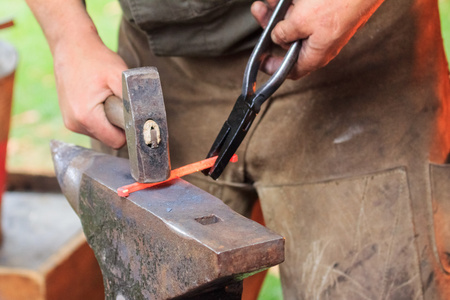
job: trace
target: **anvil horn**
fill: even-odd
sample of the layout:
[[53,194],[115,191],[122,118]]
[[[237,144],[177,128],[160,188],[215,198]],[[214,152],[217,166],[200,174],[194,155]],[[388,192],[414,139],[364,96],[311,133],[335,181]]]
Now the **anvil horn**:
[[55,140],[51,140],[50,145],[54,167],[56,176],[62,192],[74,210],[79,216],[79,197],[80,181],[86,166],[97,153],[91,150],[59,141]]

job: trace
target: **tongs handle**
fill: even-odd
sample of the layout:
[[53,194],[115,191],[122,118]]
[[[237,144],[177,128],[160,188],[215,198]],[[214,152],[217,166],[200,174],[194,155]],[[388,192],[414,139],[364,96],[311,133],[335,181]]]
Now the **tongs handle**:
[[[271,33],[277,23],[283,19],[290,5],[292,0],[280,0],[277,5],[266,27],[263,32],[250,57],[246,67],[243,79],[242,95],[245,97],[255,94],[255,84],[258,71],[263,59],[264,55],[271,44]],[[261,103],[256,103],[258,107],[279,88],[291,70],[297,60],[299,52],[301,48],[301,41],[297,41],[292,44],[279,68],[270,78],[267,82],[260,87],[256,93],[262,96],[253,98],[255,99],[264,97]]]
[[202,172],[215,180],[220,176],[232,156],[237,150],[248,132],[250,127],[259,111],[261,104],[271,96],[280,86],[287,76],[297,60],[301,45],[301,41],[297,41],[292,44],[278,70],[272,75],[268,81],[264,84],[255,92],[256,80],[257,74],[265,53],[271,42],[270,34],[275,26],[285,15],[291,3],[291,0],[280,0],[250,57],[244,75],[242,93],[238,98],[228,118],[223,125],[210,150],[207,157],[218,156],[214,165],[210,168]]

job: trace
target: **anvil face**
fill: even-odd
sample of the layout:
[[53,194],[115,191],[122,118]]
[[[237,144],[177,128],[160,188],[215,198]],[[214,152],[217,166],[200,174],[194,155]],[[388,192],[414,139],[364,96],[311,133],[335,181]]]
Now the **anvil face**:
[[98,153],[79,147],[53,142],[52,148],[57,176],[64,193],[79,216],[89,243],[94,251],[103,273],[107,299],[117,299],[121,296],[125,299],[169,299],[186,295],[198,294],[227,282],[237,281],[250,274],[280,263],[284,260],[284,239],[262,226],[235,213],[220,200],[192,185],[180,179],[154,188],[136,192],[125,198],[119,197],[116,192],[117,188],[134,182],[131,176],[128,160]]

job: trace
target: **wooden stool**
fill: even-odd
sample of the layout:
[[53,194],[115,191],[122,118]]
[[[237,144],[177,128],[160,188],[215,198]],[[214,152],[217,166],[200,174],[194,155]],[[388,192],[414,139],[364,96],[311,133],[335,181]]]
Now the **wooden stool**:
[[102,276],[93,252],[87,244],[82,231],[80,221],[63,196],[59,194],[49,194],[14,192],[6,192],[3,198],[3,228],[4,240],[0,252],[0,299],[13,300],[55,300],[104,299]]

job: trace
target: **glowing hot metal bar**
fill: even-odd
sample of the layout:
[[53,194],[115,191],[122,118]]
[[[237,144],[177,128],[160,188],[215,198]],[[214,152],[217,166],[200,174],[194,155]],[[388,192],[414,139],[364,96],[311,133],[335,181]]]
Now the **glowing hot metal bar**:
[[[178,178],[212,167],[217,159],[218,155],[210,158],[197,162],[175,169],[171,171],[170,177],[166,180],[160,182],[154,183],[141,183],[137,182],[118,188],[117,191],[118,195],[122,197],[128,197],[130,193],[131,193],[148,188],[170,181],[174,179]],[[233,163],[238,161],[238,157],[235,153],[229,161]]]

